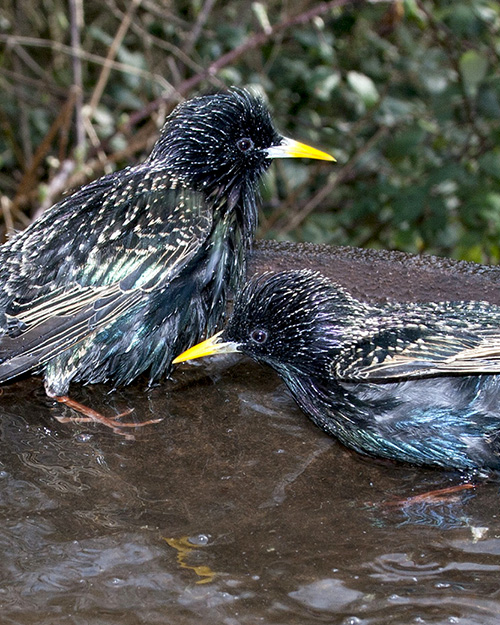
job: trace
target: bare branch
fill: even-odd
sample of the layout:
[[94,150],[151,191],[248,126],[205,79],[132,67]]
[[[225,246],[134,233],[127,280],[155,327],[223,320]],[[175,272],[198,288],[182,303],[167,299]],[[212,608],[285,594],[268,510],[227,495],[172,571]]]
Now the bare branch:
[[163,90],[170,90],[171,86],[162,76],[128,64],[105,59],[98,55],[87,52],[81,49],[77,52],[69,46],[56,41],[38,38],[0,34],[0,42],[12,47],[17,44],[29,47],[34,47],[49,48],[56,52],[60,52],[68,55],[73,56],[77,53],[79,58],[100,65],[110,64],[111,69],[125,73],[137,75],[158,83]]
[[94,89],[90,102],[88,115],[91,118],[100,100],[105,87],[108,81],[113,64],[114,59],[126,33],[129,28],[132,18],[137,8],[141,4],[142,0],[132,0],[127,12],[124,17],[110,47],[97,83]]
[[73,109],[75,100],[75,93],[73,89],[67,101],[60,111],[46,135],[34,154],[30,167],[24,174],[19,184],[17,193],[14,199],[14,205],[17,207],[28,193],[32,185],[35,178],[37,168],[50,148],[53,140],[58,131],[67,121],[68,115],[70,115]]
[[205,1],[192,30],[188,37],[184,47],[185,54],[189,56],[193,50],[205,24],[215,4],[216,0],[205,0]]
[[274,38],[277,34],[294,26],[306,23],[321,15],[327,13],[333,9],[348,5],[364,4],[367,0],[331,0],[319,4],[309,10],[275,24],[270,30],[252,35],[242,44],[220,57],[201,72],[186,80],[176,87],[175,91],[166,96],[155,99],[140,111],[130,117],[128,126],[132,126],[153,113],[166,101],[170,101],[181,98],[204,80],[214,77],[222,69],[232,64],[247,51],[263,45]]
[[71,40],[71,46],[74,52],[72,57],[73,77],[73,82],[75,89],[75,116],[76,138],[76,147],[80,158],[82,159],[85,142],[85,135],[83,126],[82,115],[83,98],[81,58],[79,54],[81,50],[80,37],[80,33],[83,23],[83,7],[82,0],[69,0],[70,12]]
[[357,161],[367,152],[385,135],[389,132],[389,128],[385,126],[379,128],[375,134],[362,146],[333,178],[329,183],[324,186],[303,206],[301,210],[294,214],[289,220],[279,231],[280,235],[286,234],[296,228],[323,202],[342,181],[349,177]]
[[11,211],[12,203],[4,194],[0,198],[0,203],[5,225],[8,235],[14,231],[14,222]]

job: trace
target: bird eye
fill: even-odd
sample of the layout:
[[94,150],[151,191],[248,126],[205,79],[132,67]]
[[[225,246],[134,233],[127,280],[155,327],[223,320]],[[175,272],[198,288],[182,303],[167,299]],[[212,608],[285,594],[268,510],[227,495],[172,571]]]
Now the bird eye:
[[257,330],[253,330],[250,336],[251,340],[256,343],[261,344],[265,343],[268,337],[268,333],[265,330],[261,329],[255,329]]
[[249,138],[243,138],[237,141],[237,148],[243,152],[245,152],[249,150],[254,146],[253,141]]

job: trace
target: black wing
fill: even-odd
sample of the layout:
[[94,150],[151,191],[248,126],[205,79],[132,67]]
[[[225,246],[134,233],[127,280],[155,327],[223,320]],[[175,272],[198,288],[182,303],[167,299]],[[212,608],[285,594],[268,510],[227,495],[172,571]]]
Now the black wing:
[[335,374],[342,379],[393,381],[397,379],[447,374],[465,375],[500,374],[500,308],[480,302],[451,303],[429,304],[422,309],[429,309],[430,315],[414,316],[407,318],[403,314],[392,320],[387,327],[368,332],[361,338],[357,338],[343,351],[342,356],[333,364]]
[[127,177],[117,180],[108,176],[82,189],[55,206],[30,228],[3,246],[5,284],[3,291],[5,317],[3,337],[0,333],[0,383],[39,366],[58,353],[83,340],[129,310],[148,292],[156,288],[163,288],[180,272],[199,250],[209,235],[212,225],[212,213],[205,208],[203,195],[166,179],[143,173],[140,168],[127,170]]

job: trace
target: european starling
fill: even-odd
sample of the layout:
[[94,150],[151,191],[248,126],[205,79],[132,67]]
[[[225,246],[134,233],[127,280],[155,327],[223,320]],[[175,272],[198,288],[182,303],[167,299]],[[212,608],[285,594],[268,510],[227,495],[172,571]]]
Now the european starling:
[[500,307],[483,302],[391,303],[372,305],[354,299],[349,293],[320,274],[305,270],[265,274],[246,284],[236,300],[233,312],[224,330],[176,358],[173,363],[216,353],[240,352],[275,369],[284,381],[302,410],[321,428],[358,452],[415,464],[467,470],[500,468]]
[[93,418],[110,422],[66,397],[71,382],[127,384],[147,370],[151,384],[170,369],[173,356],[200,339],[204,331],[213,332],[222,317],[228,292],[238,288],[245,273],[245,259],[256,229],[258,205],[257,184],[274,157],[304,157],[333,160],[331,156],[282,136],[276,131],[264,101],[243,89],[217,95],[198,97],[180,104],[169,116],[149,157],[142,163],[105,176],[71,194],[43,214],[41,218],[0,247],[0,384],[27,372],[43,373],[47,394]]

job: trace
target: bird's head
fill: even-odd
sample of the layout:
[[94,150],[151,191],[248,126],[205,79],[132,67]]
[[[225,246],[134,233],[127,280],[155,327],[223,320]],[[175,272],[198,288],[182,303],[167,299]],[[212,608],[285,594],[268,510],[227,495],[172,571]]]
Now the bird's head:
[[356,301],[345,291],[317,272],[301,270],[275,273],[266,273],[248,283],[239,294],[226,328],[218,334],[181,354],[173,362],[179,362],[217,353],[240,352],[271,366],[284,376],[293,375],[320,376],[329,375],[335,355],[341,351],[352,328],[361,325],[366,312],[362,303]]
[[263,100],[244,89],[233,89],[226,93],[197,97],[179,104],[167,120],[162,130],[161,135],[151,153],[150,160],[159,164],[165,162],[174,169],[177,175],[201,190],[218,191],[228,195],[237,195],[245,184],[254,185],[271,163],[271,159],[281,157],[304,157],[334,160],[330,155],[281,136],[274,127],[270,114]]

